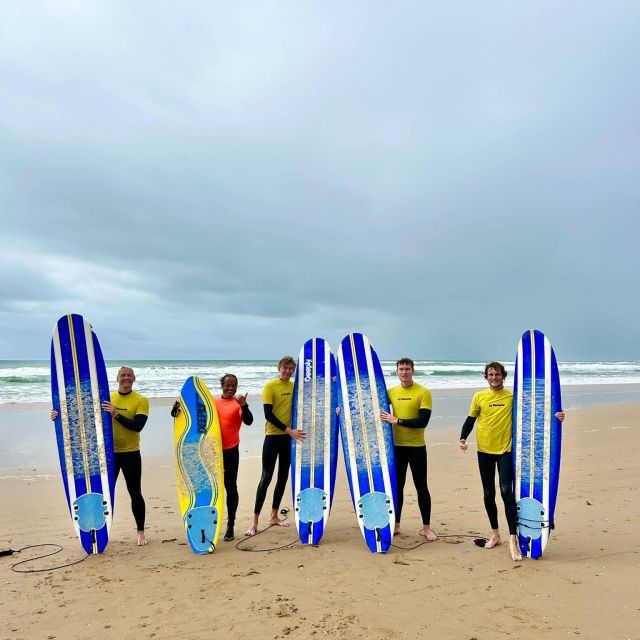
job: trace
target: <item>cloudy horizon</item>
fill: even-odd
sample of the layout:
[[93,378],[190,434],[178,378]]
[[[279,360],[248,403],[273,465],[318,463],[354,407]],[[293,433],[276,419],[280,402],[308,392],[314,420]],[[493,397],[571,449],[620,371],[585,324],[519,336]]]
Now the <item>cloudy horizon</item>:
[[307,337],[324,336],[335,348],[348,331],[366,332],[382,358],[512,360],[521,332],[534,327],[547,333],[560,360],[640,360],[640,304],[637,293],[640,184],[638,4],[582,2],[577,8],[550,2],[432,3],[346,3],[283,2],[191,3],[188,9],[158,5],[50,0],[44,3],[13,3],[4,8],[0,40],[0,132],[0,219],[2,223],[0,359],[47,359],[53,325],[63,313],[82,313],[92,322],[108,359],[272,359],[298,350]]

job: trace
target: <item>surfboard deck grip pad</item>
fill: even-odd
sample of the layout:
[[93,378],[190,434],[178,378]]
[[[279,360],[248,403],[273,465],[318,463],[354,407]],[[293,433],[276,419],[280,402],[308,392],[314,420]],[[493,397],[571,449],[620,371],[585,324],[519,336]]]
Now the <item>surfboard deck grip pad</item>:
[[371,492],[361,496],[357,504],[358,510],[358,516],[363,519],[363,523],[366,528],[372,530],[383,528],[388,525],[390,521],[390,517],[393,513],[392,502],[390,497],[386,494],[382,492]]
[[194,549],[201,553],[207,552],[212,548],[216,530],[218,525],[218,512],[216,506],[208,505],[209,506],[196,507],[191,509],[185,513],[184,521],[187,528],[187,534]]
[[542,534],[542,529],[547,527],[548,523],[543,505],[539,501],[532,498],[527,497],[519,500],[517,504],[518,526],[518,533],[522,536],[534,539],[540,538]]
[[106,516],[108,512],[108,507],[102,493],[87,493],[77,498],[73,503],[73,517],[77,520],[80,530],[87,532],[94,530],[100,530],[106,524]]
[[328,497],[326,492],[320,488],[310,487],[299,492],[296,498],[296,508],[298,512],[298,517],[301,522],[311,523],[315,523],[323,520],[324,514],[328,504]]

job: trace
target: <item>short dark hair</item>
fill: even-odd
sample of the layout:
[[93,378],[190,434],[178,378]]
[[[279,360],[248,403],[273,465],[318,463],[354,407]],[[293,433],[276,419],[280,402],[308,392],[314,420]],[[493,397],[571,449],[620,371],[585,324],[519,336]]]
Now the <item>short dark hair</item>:
[[505,380],[507,376],[506,368],[500,363],[494,361],[487,364],[484,371],[484,376],[486,379],[489,369],[493,369],[500,372]]
[[278,364],[278,370],[281,366],[286,365],[292,365],[295,367],[296,363],[292,356],[285,356],[280,359],[280,360]]
[[408,357],[404,357],[397,360],[396,365],[396,369],[397,369],[399,365],[403,364],[404,365],[410,365],[412,369],[416,370],[415,369],[414,361]]
[[236,383],[238,383],[238,379],[236,375],[231,373],[225,373],[220,379],[220,384],[221,386],[225,384],[224,383],[227,377],[233,377],[236,381]]

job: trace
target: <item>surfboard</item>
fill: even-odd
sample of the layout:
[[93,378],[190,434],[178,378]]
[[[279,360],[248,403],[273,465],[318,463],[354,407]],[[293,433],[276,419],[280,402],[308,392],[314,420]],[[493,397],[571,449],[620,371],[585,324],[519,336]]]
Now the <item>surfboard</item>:
[[367,337],[359,333],[348,334],[342,341],[338,353],[338,403],[341,409],[340,417],[340,430],[348,480],[358,523],[365,541],[372,552],[383,553],[389,549],[393,536],[395,524],[396,479],[392,427],[380,419],[380,410],[390,411],[385,381],[379,360]]
[[306,432],[306,439],[298,444],[291,438],[291,482],[296,526],[302,544],[319,544],[327,525],[334,493],[337,463],[338,431],[336,377],[336,360],[328,344],[323,338],[314,338],[306,341],[299,353],[294,386],[292,412],[292,429],[301,429]]
[[519,343],[515,367],[513,411],[513,444],[512,448],[515,473],[515,496],[518,514],[518,538],[523,557],[540,558],[545,550],[551,531],[554,527],[554,514],[558,489],[561,451],[561,423],[554,414],[561,410],[561,398],[560,381],[556,358],[550,342],[542,332],[535,330],[525,331]]
[[216,548],[222,523],[224,500],[224,480],[222,442],[219,420],[211,393],[200,378],[192,376],[185,381],[179,397],[180,411],[174,421],[175,464],[179,504],[188,542],[195,554],[212,553]]
[[107,546],[112,522],[114,489],[115,481],[112,426],[110,414],[101,409],[101,403],[110,399],[106,368],[99,342],[88,321],[78,314],[68,314],[59,319],[54,329],[51,347],[51,372],[52,406],[58,413],[55,423],[56,438],[65,493],[74,528],[84,550],[89,554],[102,553]]

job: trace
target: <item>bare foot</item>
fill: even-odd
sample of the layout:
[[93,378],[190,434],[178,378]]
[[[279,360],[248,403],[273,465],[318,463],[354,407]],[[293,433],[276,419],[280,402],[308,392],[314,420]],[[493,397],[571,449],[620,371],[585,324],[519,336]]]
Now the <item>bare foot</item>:
[[484,548],[489,549],[491,549],[501,544],[501,539],[499,535],[500,534],[493,534],[486,543],[485,542]]
[[521,561],[523,558],[518,542],[516,535],[510,535],[509,544],[512,559],[515,561]]
[[250,537],[256,535],[257,531],[257,524],[252,524],[249,529],[245,532],[244,536]]
[[277,517],[273,518],[273,517],[269,519],[268,524],[274,526],[289,527],[290,523],[282,520]]
[[419,535],[421,535],[425,537],[427,541],[435,541],[438,539],[437,535],[430,527],[426,526],[424,526],[422,530],[419,531]]
[[148,540],[146,539],[144,531],[139,531],[137,534],[137,546],[143,546],[148,544]]
[[400,532],[400,523],[396,523],[395,526],[394,531],[394,535],[398,535]]

